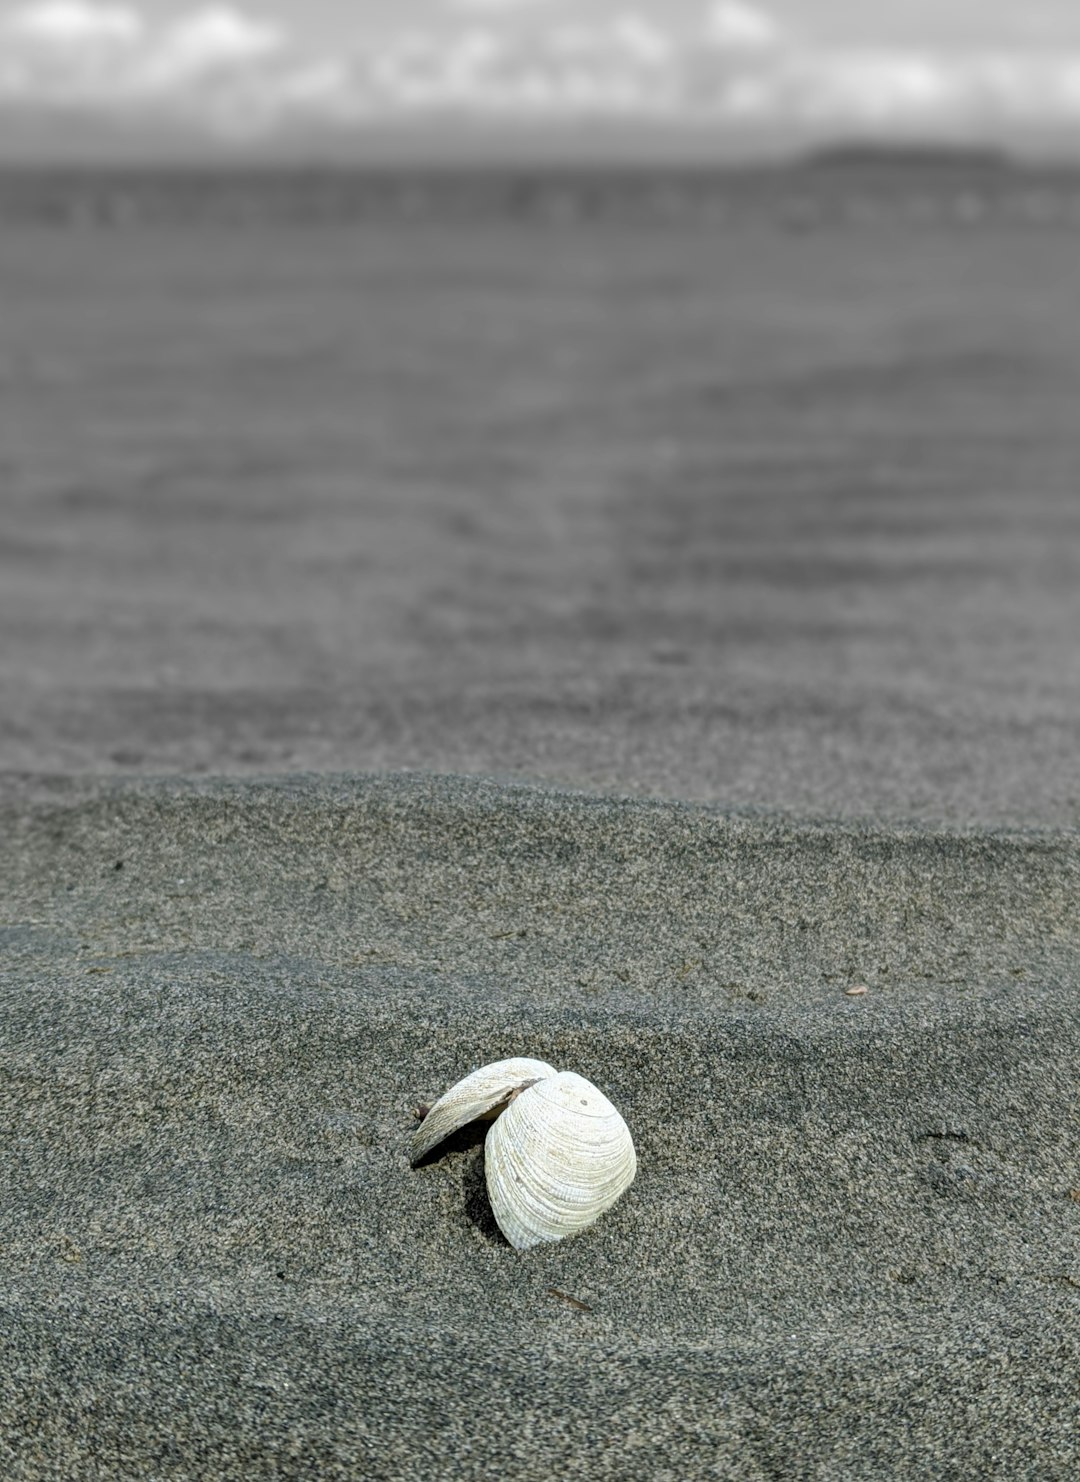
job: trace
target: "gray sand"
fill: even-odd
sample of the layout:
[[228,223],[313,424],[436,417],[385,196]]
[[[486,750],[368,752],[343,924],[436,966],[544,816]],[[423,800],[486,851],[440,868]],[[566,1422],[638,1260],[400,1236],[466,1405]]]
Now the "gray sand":
[[[577,795],[473,780],[399,777],[255,782],[9,781],[0,794],[3,971],[2,1112],[3,1359],[0,1363],[0,1473],[6,1478],[667,1478],[1066,1478],[1079,1465],[1080,1135],[1077,1106],[1080,841],[1075,834],[826,822]],[[474,1065],[512,1053],[536,1054],[597,1081],[635,1132],[641,1172],[625,1198],[589,1233],[564,1245],[519,1255],[502,1242],[484,1201],[481,1144],[468,1136],[416,1171],[407,1162],[413,1109]]]
[[0,769],[193,775],[420,770],[515,777],[598,791],[810,812],[1015,826],[1080,827],[1080,320],[1062,307],[1080,300],[1080,259],[1073,230],[776,233],[678,228],[659,235],[613,226],[608,231],[360,232],[62,234],[0,242],[0,288],[9,283],[11,367],[0,406]]
[[[140,1479],[757,1478],[1062,1479],[1080,1470],[1080,1165],[1076,1067],[1080,1060],[1080,531],[1076,292],[1080,261],[1072,231],[643,232],[384,232],[237,233],[11,232],[0,245],[7,318],[0,557],[0,969],[0,1480]],[[601,1084],[635,1132],[641,1173],[621,1204],[579,1241],[522,1256],[502,1244],[484,1201],[481,1144],[466,1137],[418,1171],[407,1164],[413,1109],[476,1064],[512,1053],[538,1054]]]

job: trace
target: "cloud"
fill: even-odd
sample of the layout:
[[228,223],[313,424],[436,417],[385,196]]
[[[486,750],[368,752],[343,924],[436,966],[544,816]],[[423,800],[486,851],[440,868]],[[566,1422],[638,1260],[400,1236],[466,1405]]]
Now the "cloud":
[[577,44],[585,49],[604,55],[618,57],[641,67],[660,68],[670,65],[676,59],[677,45],[671,37],[652,23],[630,11],[613,16],[605,25],[577,31]]
[[121,5],[88,3],[84,0],[44,0],[41,4],[25,6],[15,10],[2,24],[10,43],[64,48],[98,44],[127,46],[137,40],[144,32],[144,20],[139,12]]
[[455,11],[480,14],[486,16],[514,15],[536,10],[552,4],[554,0],[445,0],[448,9]]
[[118,70],[137,56],[145,32],[141,13],[117,4],[90,4],[82,0],[44,0],[40,4],[21,7],[0,22],[0,96],[17,100],[62,102],[84,96],[104,96]]
[[733,130],[761,124],[794,130],[923,129],[973,124],[992,130],[1080,121],[1080,55],[1047,47],[1004,51],[823,46],[781,28],[768,12],[735,0],[711,5],[696,29],[664,24],[631,8],[604,14],[580,6],[546,14],[535,0],[522,24],[505,25],[501,16],[526,7],[526,0],[444,0],[488,15],[416,30],[356,36],[352,45],[319,51],[264,13],[214,3],[153,21],[124,0],[37,0],[0,17],[0,106],[78,107],[142,118],[156,110],[232,133],[283,130],[294,120],[346,126],[359,121],[430,116],[545,119],[602,117],[726,122]]
[[955,125],[1060,125],[1080,117],[1080,56],[981,52],[960,54],[904,49],[845,48],[788,53],[771,66],[728,78],[717,96],[720,112],[798,125],[828,125],[838,130],[867,127],[898,130],[948,128]]
[[753,51],[775,47],[783,37],[783,30],[775,18],[764,10],[738,0],[719,0],[708,13],[705,25],[706,36],[712,44],[724,49]]
[[183,16],[163,30],[156,45],[148,50],[141,78],[144,86],[173,87],[211,76],[243,71],[261,64],[284,49],[286,42],[285,32],[277,23],[253,17],[228,8],[215,7]]
[[629,11],[598,24],[564,23],[524,36],[473,25],[449,41],[426,33],[409,33],[393,40],[368,61],[366,82],[382,106],[392,111],[457,109],[476,114],[499,112],[531,114],[651,111],[669,101],[676,50],[664,33]]
[[803,116],[854,120],[863,123],[887,123],[891,120],[926,120],[944,115],[963,104],[968,82],[957,68],[928,55],[914,52],[854,51],[810,59],[793,68],[790,75]]
[[431,107],[465,103],[483,95],[489,88],[502,60],[504,48],[502,41],[491,31],[477,28],[465,31],[449,43],[425,33],[411,32],[395,38],[369,58],[365,73],[356,82],[387,108]]
[[83,106],[91,103],[115,111],[192,94],[211,81],[225,87],[249,76],[286,49],[287,36],[278,24],[223,5],[198,9],[154,27],[138,11],[114,3],[93,3],[89,0],[43,0],[21,8],[0,23],[0,45],[5,63],[0,74],[0,97]]

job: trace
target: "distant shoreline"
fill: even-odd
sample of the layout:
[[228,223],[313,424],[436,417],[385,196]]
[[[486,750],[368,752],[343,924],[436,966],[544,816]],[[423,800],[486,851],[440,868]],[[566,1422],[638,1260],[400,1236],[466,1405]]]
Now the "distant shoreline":
[[61,227],[188,222],[231,224],[247,222],[342,223],[373,219],[400,223],[498,218],[574,222],[617,220],[770,220],[797,231],[828,221],[910,212],[920,221],[983,220],[987,214],[1042,223],[1080,221],[1080,163],[1037,162],[992,150],[905,148],[851,144],[768,161],[564,161],[325,162],[307,165],[270,160],[86,164],[0,165],[0,221]]
[[778,154],[710,158],[699,155],[636,158],[589,156],[571,160],[544,156],[500,157],[358,157],[324,156],[272,158],[256,154],[211,158],[175,155],[157,159],[89,158],[0,159],[0,183],[40,179],[199,180],[264,179],[268,181],[310,179],[374,181],[402,179],[425,182],[512,179],[571,182],[609,178],[626,181],[679,180],[732,180],[825,172],[882,172],[889,175],[966,174],[1071,178],[1080,174],[1080,159],[1057,153],[1016,153],[1004,148],[933,143],[918,144],[852,140]]

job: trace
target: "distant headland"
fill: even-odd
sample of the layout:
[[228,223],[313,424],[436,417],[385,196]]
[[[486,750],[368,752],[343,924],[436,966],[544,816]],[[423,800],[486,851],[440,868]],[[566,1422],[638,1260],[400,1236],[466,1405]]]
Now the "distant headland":
[[998,147],[939,143],[895,143],[880,141],[853,141],[812,149],[798,156],[795,163],[803,168],[896,170],[900,171],[997,172],[1015,168],[1016,160],[1006,149]]

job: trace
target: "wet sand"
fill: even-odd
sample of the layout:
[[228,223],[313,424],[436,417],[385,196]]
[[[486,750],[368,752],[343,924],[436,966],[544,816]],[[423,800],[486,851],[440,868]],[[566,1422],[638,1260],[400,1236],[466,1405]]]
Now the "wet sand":
[[[1074,833],[911,828],[609,799],[467,778],[298,778],[219,782],[7,779],[2,793],[4,934],[3,1124],[12,1130],[0,1206],[5,1258],[0,1464],[8,1478],[132,1477],[535,1478],[1065,1477],[1077,1465],[1080,1178],[1077,1106],[1080,846]],[[591,1077],[625,1114],[640,1153],[637,1182],[591,1232],[558,1246],[517,1254],[498,1235],[485,1200],[480,1140],[466,1136],[416,1171],[408,1163],[413,1111],[474,1065],[523,1052]]]

